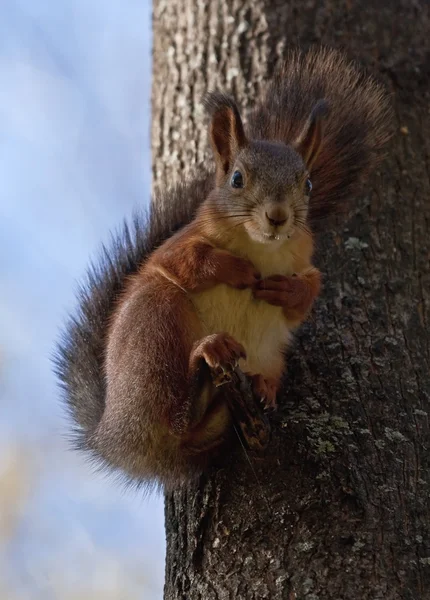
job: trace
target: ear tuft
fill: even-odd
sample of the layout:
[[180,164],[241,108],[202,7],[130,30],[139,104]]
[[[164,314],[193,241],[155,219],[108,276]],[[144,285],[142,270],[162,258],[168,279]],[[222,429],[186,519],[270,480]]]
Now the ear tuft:
[[325,118],[329,113],[329,103],[324,99],[320,99],[315,105],[301,132],[292,145],[299,153],[302,157],[309,171],[317,156],[322,146],[323,134],[323,123]]
[[205,96],[204,100],[204,104],[207,111],[211,116],[210,131],[210,137],[217,165],[217,177],[221,178],[229,172],[239,150],[247,145],[248,141],[244,131],[243,125],[237,105],[230,97],[218,92],[213,92]]

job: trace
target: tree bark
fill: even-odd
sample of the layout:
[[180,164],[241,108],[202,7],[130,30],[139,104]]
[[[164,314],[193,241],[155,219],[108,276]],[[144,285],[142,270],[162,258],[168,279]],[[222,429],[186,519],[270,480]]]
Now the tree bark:
[[270,418],[274,434],[264,457],[248,461],[240,446],[223,469],[203,476],[198,484],[166,497],[167,556],[165,598],[169,600],[261,599],[412,600],[430,598],[430,371],[429,324],[430,284],[430,182],[429,3],[425,0],[339,0],[210,0],[154,0],[153,138],[154,183],[169,184],[195,163],[207,159],[207,134],[200,101],[205,90],[219,88],[233,93],[245,111],[257,97],[263,80],[269,76],[287,46],[320,43],[340,48],[369,67],[393,93],[397,131],[384,164],[342,222],[331,223],[318,241],[317,264],[324,273],[325,286],[311,319],[301,330],[291,355],[279,412]]

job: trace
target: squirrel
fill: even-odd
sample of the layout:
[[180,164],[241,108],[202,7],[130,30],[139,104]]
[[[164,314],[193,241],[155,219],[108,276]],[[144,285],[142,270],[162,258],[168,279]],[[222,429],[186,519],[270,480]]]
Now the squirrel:
[[215,165],[166,192],[153,204],[149,218],[134,220],[134,230],[126,225],[103,256],[100,264],[92,267],[81,290],[79,311],[66,326],[56,356],[56,368],[75,427],[76,445],[103,466],[125,475],[130,481],[172,489],[200,473],[231,436],[231,416],[223,389],[214,385],[214,379],[238,365],[251,379],[254,393],[272,408],[285,370],[285,353],[298,326],[306,319],[321,288],[321,274],[312,262],[315,232],[328,214],[341,211],[381,158],[381,150],[390,137],[390,106],[383,88],[337,51],[325,48],[291,52],[268,83],[265,92],[249,116],[246,130],[237,105],[230,97],[215,91],[204,99],[210,118],[209,134]]

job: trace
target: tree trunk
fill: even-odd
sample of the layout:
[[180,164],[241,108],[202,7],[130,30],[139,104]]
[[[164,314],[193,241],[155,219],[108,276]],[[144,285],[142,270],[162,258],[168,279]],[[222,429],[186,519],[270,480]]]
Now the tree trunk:
[[430,386],[429,311],[430,296],[429,73],[429,6],[427,0],[342,0],[335,2],[328,0],[154,0],[153,147],[155,184],[172,183],[181,172],[208,156],[206,127],[200,100],[205,90],[216,88],[233,92],[243,109],[250,106],[287,46],[298,43],[304,48],[315,42],[346,49],[347,54],[368,66],[392,90],[396,116],[396,134],[384,164],[342,223],[332,223],[318,241],[317,264],[324,273],[325,287],[309,323],[303,327],[291,355],[279,412],[271,418],[274,435],[264,458],[248,461],[240,447],[224,469],[201,478],[200,484],[166,497],[167,557],[165,599],[263,599],[311,600],[430,599],[430,486],[429,443]]

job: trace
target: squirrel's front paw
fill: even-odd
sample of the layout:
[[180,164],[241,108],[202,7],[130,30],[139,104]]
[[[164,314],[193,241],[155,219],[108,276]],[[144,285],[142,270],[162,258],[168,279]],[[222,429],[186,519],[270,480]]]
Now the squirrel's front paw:
[[226,284],[239,289],[253,288],[262,277],[251,262],[235,255],[229,254],[226,258],[223,266],[223,270],[221,278],[222,283],[226,283]]
[[202,357],[213,372],[214,382],[217,387],[231,380],[231,373],[241,358],[246,359],[246,353],[244,347],[231,336],[226,333],[220,333],[209,335],[198,342],[194,351],[196,356]]
[[275,410],[277,407],[277,403],[276,399],[279,383],[277,380],[270,378],[266,378],[260,374],[251,376],[254,394],[258,396],[261,400],[266,409],[270,409]]
[[296,308],[306,304],[309,296],[307,283],[299,276],[286,277],[281,275],[276,275],[266,278],[258,282],[254,288],[254,297],[276,306],[280,306],[286,308]]

